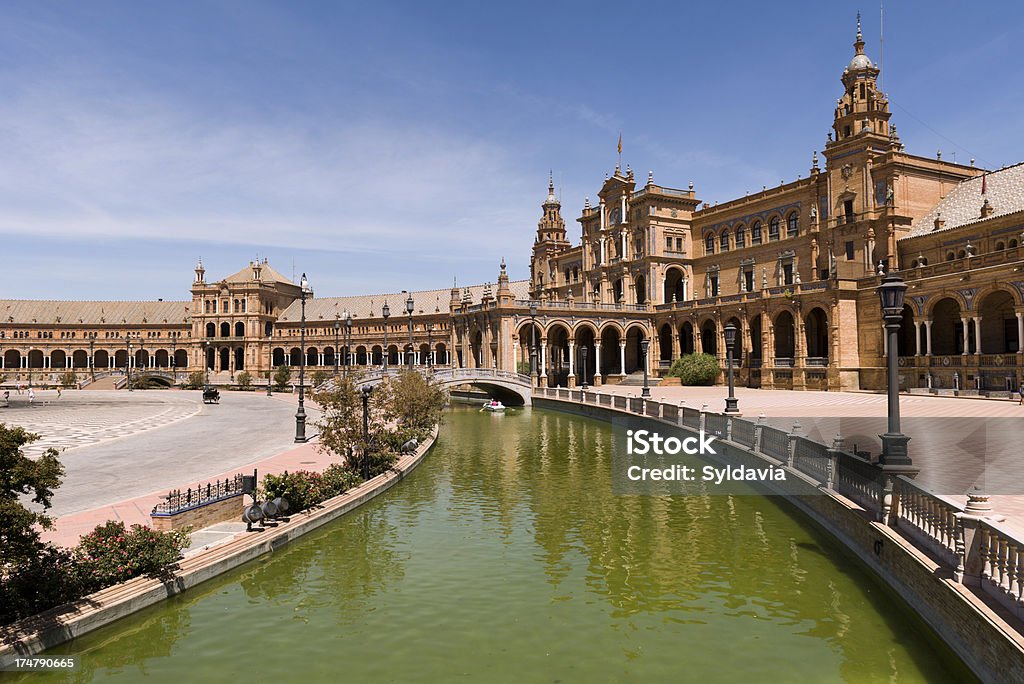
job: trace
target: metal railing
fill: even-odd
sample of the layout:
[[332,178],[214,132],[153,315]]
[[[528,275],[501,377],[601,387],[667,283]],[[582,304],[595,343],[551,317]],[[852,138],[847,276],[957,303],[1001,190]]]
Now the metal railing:
[[242,487],[243,477],[240,473],[234,476],[211,482],[192,488],[171,490],[163,497],[164,501],[156,505],[152,510],[151,515],[158,517],[169,516],[227,499],[243,495]]

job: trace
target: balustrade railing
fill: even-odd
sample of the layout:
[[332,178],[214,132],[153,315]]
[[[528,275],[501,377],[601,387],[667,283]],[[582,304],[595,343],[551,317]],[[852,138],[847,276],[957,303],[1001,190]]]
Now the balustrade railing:
[[226,499],[242,495],[242,474],[237,475],[183,490],[178,489],[169,491],[164,497],[164,501],[156,505],[152,510],[151,516],[168,516]]
[[902,476],[896,479],[895,489],[899,502],[899,509],[897,513],[898,525],[923,546],[954,566],[958,563],[957,541],[960,537],[961,531],[959,518],[962,512],[960,505],[936,494],[910,479]]
[[786,432],[766,426],[762,428],[761,439],[761,452],[778,460],[787,462],[789,454],[789,437]]

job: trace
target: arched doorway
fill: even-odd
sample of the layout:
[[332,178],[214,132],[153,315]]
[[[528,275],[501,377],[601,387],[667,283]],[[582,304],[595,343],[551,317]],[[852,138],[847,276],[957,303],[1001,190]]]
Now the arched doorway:
[[38,350],[30,350],[28,354],[28,368],[33,369],[42,369],[44,366],[44,356],[42,351]]
[[828,366],[829,348],[829,335],[827,317],[825,311],[819,307],[814,307],[805,318],[806,353],[808,366]]
[[[596,371],[596,330],[588,324],[578,327],[575,334],[575,352],[577,356],[575,360],[576,385],[593,384]],[[586,358],[584,361],[584,348],[586,348]]]
[[736,329],[735,338],[732,350],[732,358],[737,365],[742,361],[743,355],[743,330],[742,323],[739,318],[734,316],[727,321],[726,325],[731,324]]
[[981,338],[980,353],[987,354],[997,354],[1016,353],[1020,348],[1020,344],[1013,298],[1007,291],[997,290],[985,296],[978,307],[981,318]]
[[963,353],[963,327],[959,302],[955,298],[947,297],[936,303],[932,310],[932,348],[933,354],[941,356],[959,354]]
[[206,337],[211,338],[216,337],[216,325],[212,322],[206,323]]
[[762,314],[758,314],[750,319],[750,342],[751,346],[750,355],[753,366],[760,366],[763,359],[763,351],[762,347],[763,337]]
[[245,365],[244,362],[244,347],[235,347],[234,353],[235,371],[238,372],[244,370]]
[[659,356],[660,366],[664,368],[669,368],[673,359],[674,345],[672,328],[667,322],[659,328]]
[[908,304],[904,304],[898,337],[898,348],[897,352],[899,356],[912,356],[917,353],[916,330],[915,330],[913,309]]
[[536,350],[537,358],[536,362],[539,367],[539,347],[541,339],[541,332],[540,327],[532,323],[528,322],[519,327],[517,336],[518,342],[518,355],[516,361],[516,367],[518,372],[528,375],[531,371],[531,353],[536,345]]
[[645,304],[647,300],[647,291],[646,278],[642,275],[637,275],[634,280],[635,295],[637,304]]
[[694,326],[690,321],[685,321],[680,328],[680,335],[681,353],[685,355],[694,353],[695,349]]
[[335,364],[335,353],[333,347],[325,347],[323,351],[324,365],[333,367]]
[[379,345],[374,345],[371,350],[371,365],[376,366],[381,366],[383,363],[383,348]]
[[19,351],[11,349],[4,352],[4,369],[18,369],[21,365],[21,355]]
[[622,374],[623,371],[621,362],[620,347],[621,336],[618,329],[611,325],[604,328],[601,332],[601,342],[600,371],[604,377],[611,375]]
[[483,367],[483,348],[482,331],[476,329],[471,334],[471,344],[472,368],[478,368]]
[[222,322],[220,326],[220,336],[226,338],[230,336],[230,324],[227,322]]
[[302,365],[302,351],[297,347],[295,347],[290,350],[289,357],[290,355],[289,365],[297,367]]
[[125,368],[127,359],[127,351],[124,349],[119,349],[115,351],[114,358],[114,367],[122,369]]
[[159,368],[168,368],[170,364],[170,359],[168,351],[164,349],[161,349],[156,352],[155,356],[156,366]]
[[[625,362],[626,366],[625,372],[628,374],[643,370],[642,341],[647,338],[644,332],[639,326],[634,325],[627,330],[626,337]],[[654,351],[649,348],[647,353],[650,354]],[[648,357],[648,367],[651,361]]]
[[[175,351],[174,356],[174,368],[187,368],[189,364],[188,363],[188,354],[186,350],[179,349]],[[283,357],[283,350],[282,355]]]
[[286,364],[285,355],[283,348],[278,347],[273,349],[272,356],[272,364],[275,368]]
[[219,351],[220,358],[220,362],[219,371],[230,371],[230,349],[227,347],[222,347]]
[[99,369],[108,368],[110,365],[110,360],[109,353],[105,350],[98,350],[94,352],[93,361],[93,369]]
[[701,346],[703,353],[717,356],[717,345],[718,337],[715,322],[707,318],[701,325],[700,333],[701,335]]
[[447,365],[451,362],[448,357],[447,348],[444,343],[436,343],[434,350],[434,365]]
[[569,331],[564,325],[556,324],[549,328],[547,338],[547,365],[548,386],[560,386],[564,387],[568,385],[569,365]]
[[787,309],[778,314],[773,323],[775,346],[774,353],[776,366],[788,367],[794,365],[795,349],[795,322],[793,316]]
[[363,366],[367,365],[367,359],[368,355],[366,346],[360,345],[356,348],[355,361],[356,365]]
[[682,269],[672,267],[667,270],[664,283],[663,298],[663,303],[679,302],[684,301],[686,297],[684,275]]
[[240,321],[235,323],[234,330],[235,328],[235,337],[244,337],[245,333],[244,326],[243,322]]
[[61,350],[54,350],[50,356],[50,369],[56,369],[65,368],[67,365],[67,356],[65,352]]
[[319,353],[317,347],[310,347],[306,349],[306,366],[319,366]]
[[72,368],[83,369],[88,367],[88,353],[83,350],[77,350],[72,353],[71,361],[72,359]]

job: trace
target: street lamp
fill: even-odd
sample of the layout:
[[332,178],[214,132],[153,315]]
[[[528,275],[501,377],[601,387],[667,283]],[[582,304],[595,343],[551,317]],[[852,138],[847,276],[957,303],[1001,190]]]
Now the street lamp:
[[267,395],[268,397],[272,396],[272,387],[271,389],[273,374],[273,333],[272,324],[268,323],[266,331],[268,346],[268,360],[267,383]]
[[169,366],[171,370],[172,378],[172,382],[176,383],[177,378],[175,358],[176,352],[176,332],[170,332],[171,340],[171,347],[172,345],[171,355],[169,361]]
[[126,372],[128,391],[133,391],[131,380],[131,369],[133,350],[130,337],[126,337]]
[[346,311],[345,314],[346,341],[345,350],[345,370],[347,376],[350,372],[351,358],[351,345],[352,335],[353,319],[351,313]]
[[366,384],[361,387],[361,393],[363,412],[363,460],[362,467],[364,480],[369,480],[369,450],[368,427],[368,402],[373,389],[372,385]]
[[410,371],[413,369],[414,352],[413,351],[413,321],[414,301],[410,293],[406,300],[406,309],[408,316],[409,351],[408,363],[408,367]]
[[335,346],[334,361],[335,371],[334,375],[337,379],[339,372],[339,361],[338,356],[340,352],[339,345],[340,319],[336,314],[336,318],[334,326],[335,334]]
[[588,390],[587,377],[587,365],[588,347],[584,344],[581,348],[581,362],[583,374],[583,381],[581,387],[582,390]]
[[531,320],[531,338],[530,361],[530,372],[534,386],[539,386],[539,370],[537,364],[536,317],[538,310],[537,301],[531,301],[529,309]]
[[648,367],[647,360],[649,344],[649,340],[645,338],[641,340],[642,363],[643,369],[643,386],[641,396],[647,398],[651,396],[648,381]]
[[94,344],[96,333],[92,331],[89,338],[89,364],[90,376],[93,381],[95,381],[94,355]]
[[724,328],[724,333],[727,350],[728,382],[728,396],[726,399],[725,413],[739,413],[738,401],[734,394],[733,350],[736,339],[737,329],[733,323],[729,322]]
[[901,276],[893,270],[884,277],[878,288],[879,298],[885,321],[885,326],[888,336],[888,356],[887,360],[888,380],[888,432],[880,437],[882,444],[882,452],[880,460],[881,466],[912,466],[912,461],[908,454],[907,445],[909,438],[900,432],[900,417],[898,377],[898,335],[901,325],[905,294],[907,287]]
[[432,368],[433,355],[432,346],[432,332],[434,328],[433,322],[428,322],[426,326],[428,334],[428,340],[427,361],[428,369]]
[[209,376],[210,360],[209,356],[210,344],[208,340],[204,340],[203,345],[204,354],[203,355],[204,377],[204,391],[209,389]]
[[295,416],[296,426],[295,443],[304,443],[308,441],[305,431],[306,414],[304,408],[304,373],[306,361],[305,338],[305,307],[306,299],[312,296],[312,291],[304,272],[301,277],[300,284],[301,317],[300,321],[300,345],[301,351],[298,408]]
[[390,308],[386,301],[382,310],[382,315],[384,322],[384,343],[383,366],[384,373],[387,373],[387,367],[389,354],[388,345],[388,320],[390,316]]

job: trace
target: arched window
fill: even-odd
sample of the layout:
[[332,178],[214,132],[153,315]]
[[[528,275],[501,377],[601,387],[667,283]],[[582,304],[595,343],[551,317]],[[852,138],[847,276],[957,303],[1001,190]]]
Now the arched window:
[[724,230],[720,236],[720,251],[724,252],[729,250],[729,235],[728,230]]
[[1018,243],[1016,239],[1010,239],[1008,247],[1009,249],[1013,249],[1017,247]]
[[709,233],[705,239],[705,252],[709,255],[714,253],[715,245],[715,236]]
[[1001,242],[997,242],[995,247],[996,251],[1001,251],[1005,249],[1005,245],[1004,243],[1000,241]]
[[752,245],[757,245],[761,244],[762,240],[762,227],[760,221],[755,221],[751,227],[751,241]]
[[745,227],[741,225],[736,228],[734,238],[735,248],[741,248],[745,246]]
[[947,253],[946,258],[947,261],[952,261],[956,258],[955,256],[955,252],[951,251]]
[[798,213],[794,211],[789,214],[787,218],[787,237],[792,238],[797,237],[799,232],[799,222]]
[[770,219],[768,233],[768,241],[775,241],[779,240],[779,236],[780,222],[779,217],[775,216]]
[[216,327],[214,323],[211,322],[206,324],[206,336],[211,338],[216,336]]
[[222,322],[220,328],[220,337],[230,337],[230,324],[227,322]]
[[240,321],[235,323],[235,337],[244,337],[245,334],[243,322]]
[[966,253],[967,254],[965,250],[960,250],[958,254],[958,258],[962,259],[966,257]]

